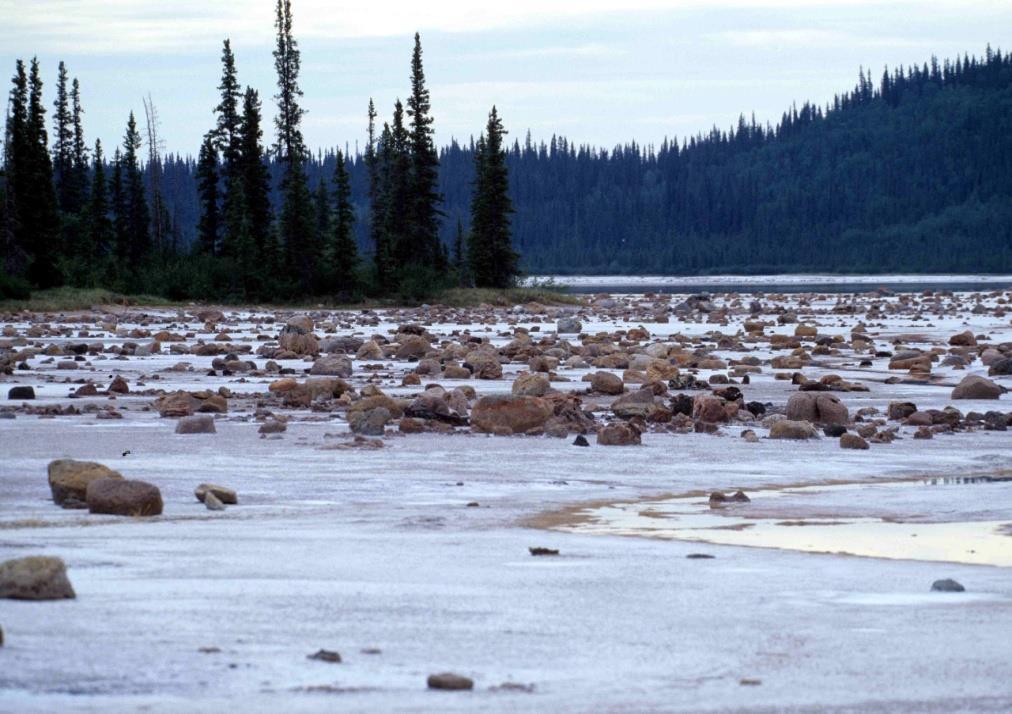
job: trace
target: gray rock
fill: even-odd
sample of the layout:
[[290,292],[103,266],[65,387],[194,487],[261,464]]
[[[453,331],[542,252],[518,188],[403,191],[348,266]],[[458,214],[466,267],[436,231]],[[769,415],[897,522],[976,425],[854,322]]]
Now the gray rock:
[[469,690],[473,689],[474,683],[472,679],[454,673],[446,672],[437,674],[430,675],[427,680],[427,685],[429,689],[444,690]]
[[204,494],[203,502],[207,509],[211,511],[221,511],[225,510],[225,505],[218,498],[213,491],[209,491]]
[[14,386],[8,392],[8,400],[34,400],[36,397],[34,388],[30,386]]
[[582,330],[582,323],[577,319],[573,317],[563,317],[558,320],[557,325],[557,332],[560,334],[579,334]]
[[350,377],[353,371],[351,359],[345,356],[335,355],[320,356],[313,365],[310,371],[310,375],[323,376],[334,376],[344,378]]
[[207,483],[202,483],[195,489],[194,494],[197,500],[206,503],[206,497],[211,494],[219,501],[224,504],[237,504],[237,495],[234,490],[223,486]]
[[24,600],[52,600],[76,598],[75,593],[67,577],[65,564],[61,559],[53,557],[33,556],[9,560],[0,564],[0,598]]
[[964,592],[965,590],[964,586],[958,582],[952,579],[941,579],[933,582],[931,588],[932,591],[941,592]]
[[384,407],[377,407],[369,410],[348,412],[348,420],[350,429],[354,433],[366,436],[383,436],[386,424],[392,419],[391,411]]
[[175,434],[211,434],[216,433],[216,429],[213,416],[208,415],[197,415],[180,418],[176,425]]

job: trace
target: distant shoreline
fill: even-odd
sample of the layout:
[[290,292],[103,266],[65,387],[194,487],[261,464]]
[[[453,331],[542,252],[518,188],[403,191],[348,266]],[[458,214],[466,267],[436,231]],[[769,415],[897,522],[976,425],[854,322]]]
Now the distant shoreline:
[[883,274],[871,275],[817,274],[770,274],[766,275],[719,275],[697,276],[651,275],[538,275],[527,277],[524,284],[537,284],[549,281],[563,287],[606,286],[638,286],[661,285],[665,286],[738,285],[808,285],[857,284],[875,286],[890,284],[927,283],[934,284],[959,283],[1012,284],[1012,275],[974,274]]

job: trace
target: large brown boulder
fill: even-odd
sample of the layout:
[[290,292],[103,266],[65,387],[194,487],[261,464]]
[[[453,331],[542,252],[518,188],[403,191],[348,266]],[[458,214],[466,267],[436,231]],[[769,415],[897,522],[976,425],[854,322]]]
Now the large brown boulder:
[[472,409],[470,422],[473,430],[481,432],[499,432],[508,429],[513,433],[524,433],[532,429],[541,428],[553,414],[550,404],[540,397],[520,396],[486,396],[479,399]]
[[67,577],[65,564],[61,559],[53,557],[33,556],[0,562],[0,598],[24,600],[51,600],[75,598],[75,592]]
[[311,334],[306,334],[294,331],[286,331],[281,334],[278,341],[280,348],[284,351],[289,351],[297,355],[318,355],[320,351],[320,346],[319,342],[315,336]]
[[48,466],[48,480],[54,502],[58,505],[74,505],[79,507],[85,502],[87,486],[93,481],[101,479],[123,479],[122,475],[116,471],[96,462],[67,459],[61,459],[50,462]]
[[845,405],[834,395],[823,392],[797,392],[789,398],[786,408],[786,415],[789,420],[826,424],[846,424],[849,420],[849,412]]
[[977,399],[984,400],[999,399],[1002,393],[1002,388],[997,384],[991,380],[977,375],[968,375],[962,379],[960,383],[953,389],[951,396],[952,400],[963,399]]
[[610,372],[600,371],[594,373],[591,378],[591,391],[608,395],[615,395],[622,394],[624,390],[624,386],[621,378]]
[[952,346],[976,346],[977,342],[973,332],[969,330],[963,332],[952,336],[949,340],[949,344]]
[[192,396],[189,392],[183,391],[178,392],[161,397],[154,402],[154,407],[162,417],[183,417],[192,415],[201,404],[201,401]]
[[698,395],[693,399],[692,406],[692,415],[693,419],[712,424],[729,421],[729,417],[724,400],[718,397],[710,395]]
[[486,351],[474,351],[465,356],[465,366],[469,366],[472,371],[472,377],[478,379],[486,379],[490,380],[502,378],[502,367],[497,355]]
[[774,423],[771,428],[769,437],[772,439],[789,439],[798,440],[818,437],[818,433],[814,426],[807,421],[798,421],[787,419],[783,419]]
[[310,370],[310,374],[316,376],[334,376],[344,378],[352,376],[352,362],[350,358],[342,355],[329,355],[319,357],[314,363]]
[[209,415],[203,414],[187,417],[183,417],[176,423],[175,434],[211,434],[216,433],[214,418]]
[[431,348],[428,340],[421,335],[413,334],[404,334],[400,340],[395,356],[397,360],[419,359],[423,357]]
[[517,377],[512,386],[512,394],[520,396],[535,396],[539,397],[545,395],[551,388],[549,380],[544,376],[540,374],[524,374]]
[[655,402],[653,390],[649,388],[645,388],[621,396],[612,403],[611,407],[616,416],[625,419],[636,417],[648,418],[663,407]]
[[597,434],[597,443],[600,445],[614,445],[618,446],[631,445],[637,445],[641,444],[641,438],[640,431],[634,425],[627,422],[617,422],[608,425],[599,430]]
[[163,509],[163,501],[158,487],[146,482],[135,480],[101,479],[89,483],[85,497],[90,513],[130,516],[152,516],[161,514]]

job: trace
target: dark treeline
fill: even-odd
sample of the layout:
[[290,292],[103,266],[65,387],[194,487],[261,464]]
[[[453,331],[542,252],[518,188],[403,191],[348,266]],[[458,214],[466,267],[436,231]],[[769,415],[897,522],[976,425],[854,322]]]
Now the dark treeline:
[[[410,68],[410,90],[405,104],[396,100],[391,120],[376,128],[377,113],[370,99],[368,113],[369,142],[363,155],[348,160],[340,151],[313,161],[302,135],[301,53],[293,35],[292,0],[276,0],[274,63],[277,77],[273,145],[265,147],[262,102],[257,89],[241,87],[230,41],[223,41],[219,103],[214,108],[215,122],[203,138],[196,160],[160,155],[158,112],[150,96],[144,100],[144,137],[131,111],[122,140],[109,162],[99,141],[90,151],[85,145],[78,81],[69,85],[66,67],[60,62],[50,143],[38,61],[17,61],[8,105],[0,195],[0,297],[23,294],[33,287],[95,286],[181,298],[249,300],[296,300],[317,296],[352,301],[366,294],[418,298],[452,286],[508,287],[517,280],[517,256],[511,245],[511,212],[502,124],[494,107],[473,160],[470,232],[459,231],[452,259],[439,233],[444,217],[439,154],[434,143],[430,99],[424,75],[420,37],[416,33]],[[355,225],[366,237],[368,260],[361,260]],[[366,204],[354,205],[353,172]]]
[[[574,145],[561,136],[539,144],[521,138],[506,146],[513,204],[513,240],[526,270],[533,273],[683,273],[807,271],[860,272],[1012,271],[1012,55],[989,50],[982,58],[965,57],[886,72],[877,82],[864,70],[854,90],[838,96],[828,108],[808,104],[790,109],[775,127],[759,126],[743,117],[735,127],[652,148],[629,143],[609,151]],[[441,241],[452,248],[458,220],[469,227],[475,144],[453,144],[441,149],[439,191],[444,197]],[[184,240],[192,239],[197,213],[191,162],[176,157],[169,168],[180,187],[176,209],[185,220]],[[368,177],[362,156],[349,161],[353,205],[358,216],[368,215]],[[312,184],[333,173],[334,152],[316,154],[306,167]],[[361,250],[369,250],[368,227],[360,220],[354,233]]]
[[[291,298],[306,295],[421,294],[448,284],[498,285],[511,283],[519,266],[532,273],[873,272],[1011,271],[1012,260],[1012,55],[996,51],[884,72],[878,81],[862,69],[857,86],[825,106],[792,107],[774,127],[741,117],[737,126],[654,147],[629,144],[606,150],[574,145],[561,136],[539,144],[528,137],[507,142],[495,110],[479,139],[435,149],[417,36],[406,107],[398,101],[389,120],[379,124],[371,101],[366,116],[370,136],[364,151],[306,152],[299,131],[298,53],[290,34],[290,6],[279,2],[277,142],[271,150],[261,147],[260,100],[254,89],[240,90],[227,42],[223,54],[222,103],[197,159],[149,152],[143,172],[137,166],[141,142],[128,132],[110,163],[83,160],[76,82],[68,92],[66,115],[51,149],[53,197],[42,201],[27,219],[41,226],[62,213],[61,229],[37,234],[72,257],[71,238],[81,229],[121,247],[134,245],[152,205],[161,205],[166,237],[155,244],[149,235],[138,243],[166,256],[146,273],[132,269],[122,276],[122,251],[97,255],[84,272],[65,260],[56,272],[76,285],[84,280],[179,297]],[[39,285],[52,284],[50,267],[7,249],[6,264]],[[22,86],[16,74],[12,94],[23,93],[27,126],[34,111],[34,63]],[[113,188],[104,199],[84,190],[101,170]],[[106,201],[108,226],[73,207]],[[43,151],[28,160],[45,177]],[[284,77],[292,79],[287,112]],[[18,246],[7,229],[5,246]]]

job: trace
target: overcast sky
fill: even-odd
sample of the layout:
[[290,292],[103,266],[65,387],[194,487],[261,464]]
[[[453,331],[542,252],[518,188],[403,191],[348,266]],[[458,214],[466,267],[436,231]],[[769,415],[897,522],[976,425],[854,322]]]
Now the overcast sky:
[[[809,99],[822,103],[855,84],[859,65],[872,68],[876,79],[887,66],[983,52],[986,44],[1012,50],[1012,0],[893,0],[513,0],[499,4],[468,1],[293,0],[294,31],[301,47],[306,139],[314,149],[364,141],[366,101],[374,96],[382,117],[388,117],[395,98],[406,96],[413,31],[421,32],[439,144],[479,133],[493,102],[513,135],[521,138],[528,127],[537,141],[562,133],[576,142],[607,146],[633,139],[646,144],[733,124],[740,113],[775,122],[787,105]],[[101,138],[107,146],[119,141],[128,111],[142,115],[142,98],[150,92],[161,115],[161,133],[167,150],[195,154],[201,137],[213,122],[222,38],[231,37],[241,82],[261,90],[267,122],[274,116],[273,31],[274,0],[0,0],[0,15],[6,24],[0,55],[7,78],[16,59],[39,55],[50,107],[57,63],[62,58],[81,83],[88,139]]]

